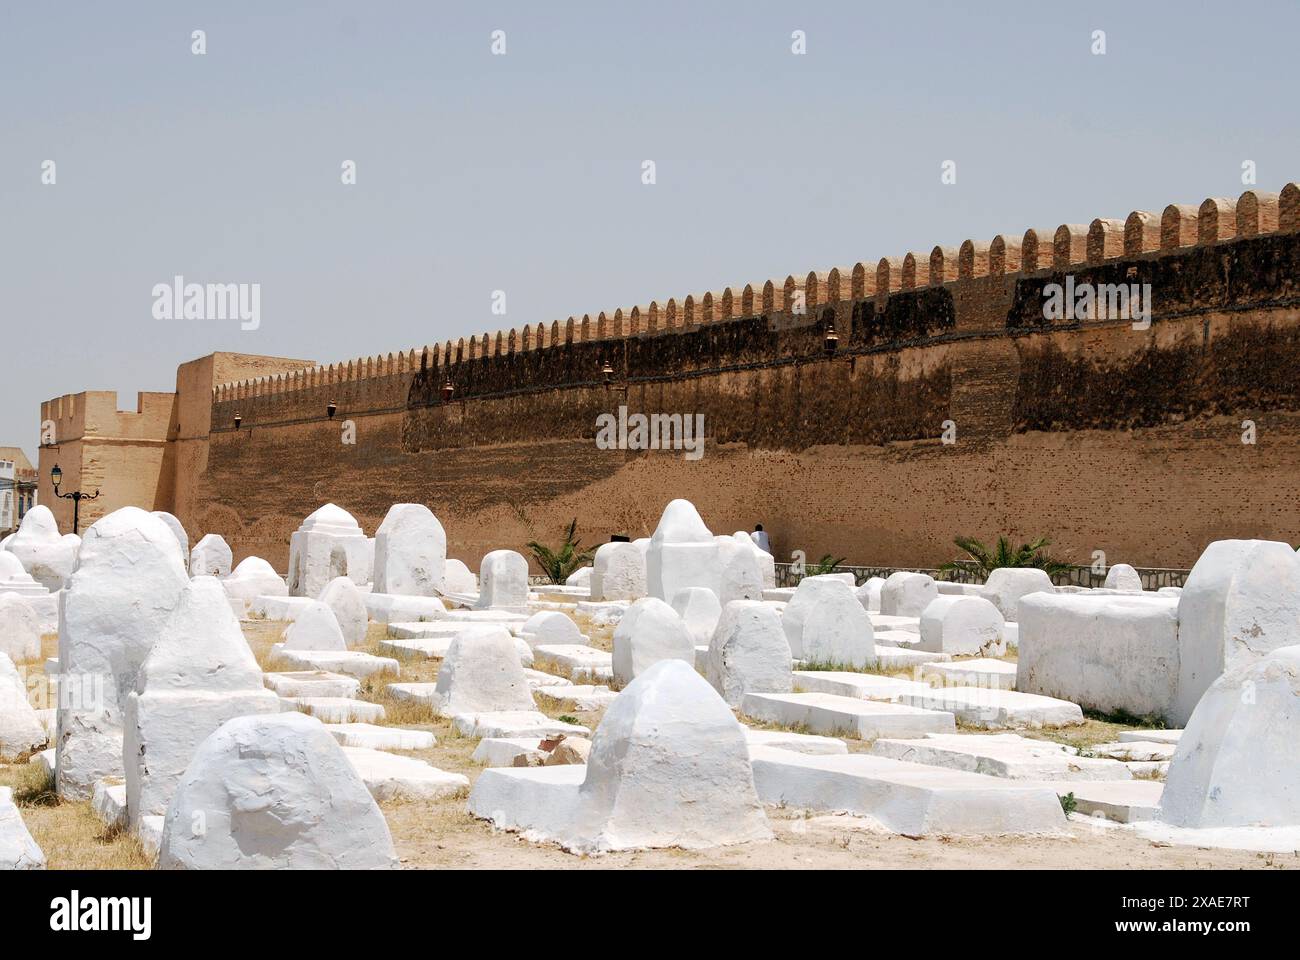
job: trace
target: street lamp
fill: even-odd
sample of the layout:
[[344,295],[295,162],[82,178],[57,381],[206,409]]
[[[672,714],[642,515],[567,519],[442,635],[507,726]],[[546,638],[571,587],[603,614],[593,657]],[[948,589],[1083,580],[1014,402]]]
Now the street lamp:
[[55,497],[63,499],[71,499],[74,504],[74,512],[73,533],[77,535],[79,528],[79,505],[82,500],[92,500],[101,496],[98,488],[93,495],[85,494],[80,491],[60,494],[59,489],[62,479],[62,472],[56,462],[51,471],[51,478]]

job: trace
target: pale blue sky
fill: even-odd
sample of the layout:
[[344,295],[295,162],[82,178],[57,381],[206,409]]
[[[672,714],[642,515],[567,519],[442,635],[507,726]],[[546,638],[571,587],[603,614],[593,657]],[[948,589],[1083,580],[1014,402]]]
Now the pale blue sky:
[[[0,440],[35,452],[40,401],[84,389],[116,389],[129,407],[137,390],[171,390],[177,363],[220,349],[336,360],[841,265],[964,240],[1242,192],[1240,162],[1255,160],[1262,190],[1300,176],[1300,127],[1295,122],[1297,3],[795,3],[375,3],[7,3],[0,10],[0,253],[5,323],[0,355]],[[154,321],[150,289],[178,273],[196,282],[260,282],[262,327],[242,333],[236,321]],[[508,316],[490,314],[492,290],[507,291]],[[207,31],[207,56],[191,55],[191,30]],[[358,185],[340,185],[342,161],[357,161]],[[490,54],[492,30],[506,30],[508,55]],[[940,184],[940,162],[957,161],[957,185]],[[1107,31],[1107,55],[1090,54],[1092,30]],[[42,161],[57,161],[57,186],[40,184]],[[791,31],[806,31],[807,55],[790,54]],[[658,184],[642,186],[641,162],[656,161]]]

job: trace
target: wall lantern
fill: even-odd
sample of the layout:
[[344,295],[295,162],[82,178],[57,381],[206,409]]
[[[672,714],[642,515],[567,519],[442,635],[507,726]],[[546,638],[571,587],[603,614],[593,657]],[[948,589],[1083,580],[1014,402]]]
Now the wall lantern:
[[332,419],[334,417],[337,410],[337,405],[335,401],[331,400],[326,407],[327,416]]
[[823,348],[825,353],[828,357],[834,355],[837,351],[839,339],[833,324],[828,324],[824,339]]
[[242,421],[242,415],[236,413],[234,417],[234,426],[236,430],[240,429]]
[[602,370],[603,383],[608,387],[612,383],[614,370],[610,362],[606,360],[603,365]]
[[449,403],[453,397],[454,391],[454,387],[449,378],[444,381],[441,391],[441,395],[443,403]]

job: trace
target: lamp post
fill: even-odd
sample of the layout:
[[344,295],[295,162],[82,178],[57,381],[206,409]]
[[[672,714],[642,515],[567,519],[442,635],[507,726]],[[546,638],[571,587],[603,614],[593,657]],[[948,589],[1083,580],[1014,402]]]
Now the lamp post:
[[71,499],[74,504],[74,512],[73,533],[77,535],[79,527],[79,505],[82,500],[93,500],[100,496],[99,489],[92,495],[78,491],[67,493],[60,493],[59,488],[62,478],[62,471],[56,462],[50,473],[55,497],[63,499]]

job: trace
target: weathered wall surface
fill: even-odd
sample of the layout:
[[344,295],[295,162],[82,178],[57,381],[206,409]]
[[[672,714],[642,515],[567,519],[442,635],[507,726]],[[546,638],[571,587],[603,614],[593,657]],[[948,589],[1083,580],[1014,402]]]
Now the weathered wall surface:
[[[952,536],[1050,535],[1061,558],[1090,563],[1093,551],[1140,566],[1190,566],[1208,541],[1229,536],[1300,540],[1300,236],[1295,233],[1300,194],[1289,193],[1256,196],[1253,232],[1246,197],[1055,231],[931,252],[928,272],[918,256],[756,288],[557,324],[223,387],[214,392],[206,459],[183,517],[192,535],[213,530],[227,536],[238,558],[254,552],[284,568],[288,536],[306,514],[330,499],[354,513],[370,534],[393,501],[428,502],[448,528],[449,552],[476,567],[484,552],[554,539],[575,515],[588,544],[616,532],[648,536],[669,498],[689,497],[716,533],[766,525],[778,555],[834,553],[858,564],[931,565],[953,556]],[[595,446],[596,417],[624,404],[634,413],[704,414],[707,449],[698,462],[673,451],[606,451]],[[1079,283],[1150,283],[1155,311],[1149,330],[1115,319],[1044,321],[1043,287],[1068,275]],[[823,352],[824,330],[832,319],[840,341],[833,357]],[[1254,421],[1256,443],[1242,444],[1244,420]],[[956,443],[942,442],[946,420],[956,426]],[[805,317],[789,310],[803,296]]]
[[167,448],[166,437],[173,396],[169,393],[139,392],[135,411],[119,410],[115,391],[90,391],[56,398],[41,405],[41,423],[52,424],[55,443],[42,446],[39,451],[38,501],[51,509],[62,533],[73,531],[73,501],[54,497],[50,474],[56,462],[64,475],[60,489],[64,493],[80,490],[90,496],[100,489],[100,498],[82,502],[79,516],[81,533],[98,518],[121,507],[133,504],[148,509],[166,509],[171,500],[171,478],[162,471]]

